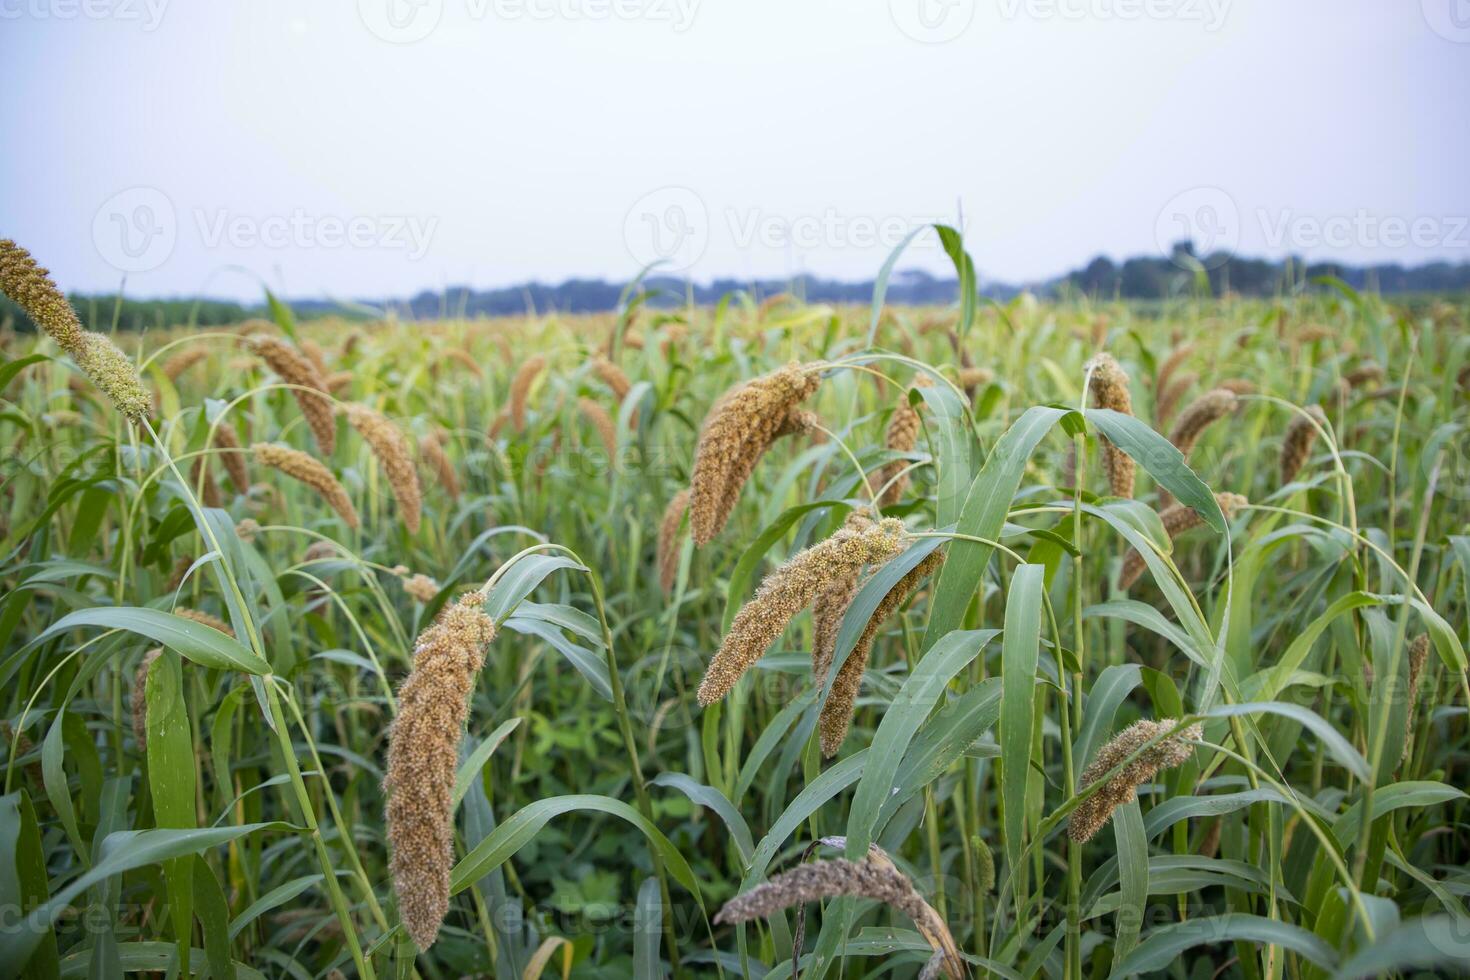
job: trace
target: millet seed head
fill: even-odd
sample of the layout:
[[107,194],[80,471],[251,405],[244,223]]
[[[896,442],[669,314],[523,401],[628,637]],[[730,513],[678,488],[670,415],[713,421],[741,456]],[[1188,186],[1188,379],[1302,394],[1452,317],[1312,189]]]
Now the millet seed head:
[[[1106,824],[1117,807],[1134,799],[1138,786],[1153,779],[1162,770],[1180,766],[1193,755],[1193,746],[1187,743],[1203,738],[1202,726],[1195,724],[1145,749],[1078,806],[1070,815],[1067,833],[1072,840],[1079,843],[1087,842]],[[1089,786],[1101,779],[1153,739],[1173,729],[1177,722],[1166,719],[1158,721],[1140,720],[1117,734],[1099,749],[1093,761],[1083,770],[1078,788]]]

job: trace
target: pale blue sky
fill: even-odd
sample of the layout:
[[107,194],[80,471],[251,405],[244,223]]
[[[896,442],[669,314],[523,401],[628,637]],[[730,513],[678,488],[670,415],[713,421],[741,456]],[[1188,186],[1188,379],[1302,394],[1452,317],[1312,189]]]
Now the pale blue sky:
[[[1054,274],[1094,256],[1154,252],[1184,226],[1253,254],[1409,262],[1469,258],[1470,4],[1465,0],[368,0],[0,0],[0,232],[26,243],[68,289],[114,289],[127,269],[130,294],[209,293],[255,299],[260,278],[291,296],[387,296],[463,283],[483,287],[575,276],[627,277],[660,253],[694,277],[873,276],[897,238],[928,219],[962,217],[983,278],[1016,281]],[[947,270],[941,251],[919,240],[904,265]]]

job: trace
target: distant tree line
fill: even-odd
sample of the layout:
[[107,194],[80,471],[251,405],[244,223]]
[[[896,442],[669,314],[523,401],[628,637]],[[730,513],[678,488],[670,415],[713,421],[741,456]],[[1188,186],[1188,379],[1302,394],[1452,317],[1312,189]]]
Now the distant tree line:
[[[1197,257],[1188,243],[1176,245],[1172,257],[1133,257],[1118,263],[1102,255],[1081,268],[1053,279],[1019,285],[981,281],[982,294],[1005,302],[1025,290],[1044,297],[1088,296],[1100,300],[1157,300],[1201,290],[1206,282],[1211,295],[1272,296],[1307,287],[1323,276],[1334,276],[1357,289],[1389,294],[1470,292],[1470,263],[1438,262],[1412,267],[1395,264],[1368,266],[1243,258],[1221,253]],[[370,307],[408,319],[513,315],[550,312],[585,313],[615,310],[627,292],[628,284],[597,279],[573,279],[557,284],[534,282],[486,291],[454,286],[441,292],[422,292],[407,300],[378,300],[348,307],[328,300],[295,300],[291,305],[297,316],[366,316]],[[861,304],[871,301],[875,281],[846,282],[809,276],[762,280],[718,279],[705,285],[657,275],[643,280],[649,306],[666,309],[690,303],[710,305],[741,291],[758,301],[784,292],[808,303]],[[133,330],[192,324],[203,326],[232,323],[265,313],[264,307],[205,299],[148,300],[76,295],[70,297],[88,328]],[[886,302],[899,305],[945,305],[957,300],[957,281],[918,270],[897,271],[887,285]],[[0,296],[0,323],[21,330],[34,329],[21,310]]]

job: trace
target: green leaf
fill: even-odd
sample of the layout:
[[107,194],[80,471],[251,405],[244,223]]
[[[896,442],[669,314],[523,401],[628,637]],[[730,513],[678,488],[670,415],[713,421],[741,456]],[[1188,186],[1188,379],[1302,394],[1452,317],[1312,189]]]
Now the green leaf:
[[1116,844],[1120,884],[1120,898],[1116,921],[1116,934],[1113,953],[1115,973],[1137,944],[1150,889],[1150,874],[1147,839],[1137,798],[1120,805],[1113,813],[1112,824]]
[[509,719],[498,727],[478,745],[460,766],[456,774],[452,796],[453,806],[457,807],[494,752],[504,740],[520,723],[522,719],[518,717]]
[[1002,696],[999,734],[1002,767],[1001,794],[1006,848],[1018,909],[1024,904],[1028,891],[1028,869],[1022,858],[1026,840],[1028,819],[1027,790],[1034,751],[1036,686],[1036,676],[1039,659],[1041,601],[1044,584],[1044,565],[1027,564],[1016,567],[1007,597],[1002,646]]
[[146,637],[175,651],[187,659],[204,667],[262,675],[271,673],[270,666],[239,642],[218,630],[160,610],[141,607],[95,607],[70,613],[51,625],[32,642],[40,643],[79,627],[99,627],[124,630]]
[[870,325],[865,346],[871,347],[874,345],[886,294],[888,283],[893,269],[898,259],[915,237],[926,230],[928,226],[921,226],[912,230],[892,251],[883,263],[875,280],[871,305]]
[[1243,913],[1230,913],[1217,916],[1191,919],[1155,930],[1114,969],[1112,977],[1121,977],[1168,968],[1185,951],[1200,945],[1240,941],[1273,945],[1298,953],[1315,965],[1330,969],[1336,965],[1337,958],[1333,949],[1321,939],[1303,928],[1280,921]]
[[1188,465],[1182,453],[1167,439],[1136,417],[1109,409],[1093,408],[1085,410],[1085,417],[1112,443],[1145,469],[1159,485],[1168,490],[1178,501],[1194,510],[1217,533],[1224,534],[1228,531],[1225,518],[1213,494]]
[[53,897],[27,916],[23,925],[0,931],[0,962],[23,962],[42,931],[47,930],[66,907],[87,889],[117,874],[202,851],[265,830],[299,832],[299,828],[283,822],[267,822],[217,828],[185,830],[163,829],[118,832],[108,835],[98,850],[96,863],[83,874],[53,893]]
[[568,569],[586,572],[586,567],[574,560],[560,555],[532,554],[519,558],[502,576],[485,599],[484,610],[498,623],[502,623],[515,611],[518,606],[546,577],[559,570]]
[[665,975],[659,957],[659,949],[663,926],[663,910],[659,884],[656,878],[648,877],[641,884],[637,894],[634,925],[633,974],[636,980],[663,980]]
[[1273,714],[1288,718],[1299,723],[1311,731],[1338,762],[1364,782],[1370,778],[1368,763],[1347,740],[1323,718],[1306,708],[1280,702],[1248,702],[1240,704],[1219,705],[1201,714],[1205,718],[1218,718],[1236,716],[1249,716],[1262,713]]
[[619,800],[597,795],[569,795],[538,800],[526,806],[498,826],[454,867],[451,878],[452,893],[458,893],[506,861],[532,840],[542,827],[554,817],[573,811],[601,812],[625,820],[641,832],[658,852],[673,877],[696,897],[702,906],[698,882],[684,857],[660,831],[635,810]]
[[[1000,439],[971,485],[955,527],[955,532],[996,541],[1024,474],[1026,464],[1039,442],[1069,410],[1037,405],[1028,409]],[[963,540],[953,540],[931,602],[929,623],[924,637],[924,649],[930,649],[944,636],[959,627],[971,598],[979,589],[984,571],[993,550],[992,546]]]
[[674,772],[663,772],[651,781],[652,785],[661,786],[677,789],[693,802],[714,811],[724,823],[737,849],[742,861],[749,863],[754,849],[752,835],[744,818],[724,794],[716,788],[699,783],[686,774]]

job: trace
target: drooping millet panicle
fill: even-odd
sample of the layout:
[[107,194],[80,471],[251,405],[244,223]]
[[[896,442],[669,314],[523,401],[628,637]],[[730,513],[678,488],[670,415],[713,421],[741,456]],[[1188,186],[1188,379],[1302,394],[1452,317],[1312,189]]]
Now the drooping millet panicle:
[[[1070,816],[1067,831],[1069,837],[1078,844],[1087,842],[1106,824],[1117,807],[1134,799],[1137,786],[1151,780],[1162,770],[1179,766],[1191,757],[1194,748],[1187,742],[1203,738],[1202,727],[1196,723],[1145,749],[1075,809]],[[1151,740],[1170,731],[1178,722],[1166,719],[1158,721],[1140,720],[1120,732],[1099,749],[1094,759],[1082,772],[1077,788],[1083,788],[1103,778]]]
[[1294,413],[1286,429],[1280,453],[1280,483],[1285,486],[1294,480],[1307,460],[1317,437],[1319,426],[1325,429],[1328,423],[1326,415],[1318,405],[1312,405],[1305,410],[1305,414]]
[[[1132,404],[1127,375],[1111,354],[1100,353],[1090,360],[1087,367],[1091,372],[1090,388],[1095,404],[1100,407],[1131,415]],[[1103,436],[1099,436],[1104,466],[1109,478],[1110,492],[1115,496],[1132,498],[1134,490],[1135,467],[1132,459]]]
[[[910,402],[909,389],[905,390],[891,417],[885,432],[885,448],[894,452],[911,453],[915,449],[922,426],[918,409]],[[883,465],[878,475],[875,487],[880,488],[877,505],[880,509],[890,507],[901,498],[910,481],[906,470],[910,462],[903,459],[895,459]],[[928,377],[920,376],[915,383],[915,388],[928,384]]]
[[904,528],[901,521],[891,518],[858,526],[846,525],[831,537],[800,552],[765,578],[752,597],[736,614],[701,683],[697,698],[704,707],[725,696],[749,667],[753,665],[777,639],[795,615],[808,605],[826,583],[866,564],[888,561],[903,548]]
[[246,458],[234,426],[226,421],[221,421],[214,431],[212,445],[222,451],[218,455],[236,490],[243,493],[250,487],[246,462]]
[[679,531],[688,508],[690,490],[685,488],[676,493],[666,506],[660,522],[657,540],[657,559],[660,588],[666,594],[671,593],[678,573],[681,537]]
[[631,389],[632,383],[623,369],[604,356],[598,355],[592,362],[592,370],[596,375],[612,392],[620,404]]
[[301,353],[310,361],[320,374],[324,376],[328,373],[328,368],[324,353],[320,345],[310,338],[301,338],[299,345]]
[[610,464],[616,460],[618,448],[616,426],[612,418],[603,406],[590,397],[580,397],[578,401],[578,409],[583,418],[593,427],[602,445]]
[[793,410],[816,390],[821,382],[817,374],[793,363],[727,391],[713,405],[702,426],[696,449],[691,482],[690,519],[696,544],[707,544],[724,526],[746,480],[780,429],[792,424]]
[[339,515],[349,527],[355,530],[360,526],[359,517],[345,489],[332,473],[320,462],[303,452],[282,445],[263,443],[251,445],[251,451],[257,464],[276,470],[305,484],[318,492]]
[[166,359],[161,366],[161,371],[170,382],[176,382],[181,375],[190,368],[206,359],[209,352],[201,346],[197,345],[185,348],[178,351]]
[[368,443],[386,474],[404,524],[410,534],[417,534],[421,523],[422,495],[414,462],[406,440],[398,427],[379,413],[361,404],[351,403],[344,409],[350,424]]
[[[1216,388],[1197,398],[1184,409],[1170,432],[1169,439],[1185,458],[1189,457],[1207,427],[1235,411],[1239,402],[1234,392],[1223,388]],[[1167,507],[1173,498],[1167,489],[1159,487],[1160,507]]]
[[527,404],[530,391],[534,383],[547,365],[546,356],[537,354],[532,356],[524,362],[513,377],[510,388],[509,416],[517,431],[522,431],[525,427]]
[[449,606],[416,639],[412,671],[400,687],[398,713],[390,729],[385,785],[387,834],[391,849],[390,872],[402,922],[420,951],[430,948],[448,911],[453,850],[453,789],[458,761],[457,752],[469,711],[470,696],[486,649],[496,634],[495,622],[484,611],[482,594],[470,593]]
[[1193,342],[1182,344],[1174,348],[1160,365],[1155,375],[1154,388],[1156,399],[1168,388],[1174,373],[1178,369],[1194,350]]
[[419,573],[407,577],[402,580],[402,586],[406,594],[419,603],[426,604],[432,601],[437,595],[440,589],[439,585],[432,577]]
[[444,349],[443,353],[450,359],[478,378],[483,376],[479,363],[465,350],[455,347],[449,347]]
[[[726,474],[725,492],[720,501],[718,512],[725,515],[725,521],[738,504],[740,495],[763,455],[762,453],[748,453],[735,459]],[[788,412],[767,443],[766,450],[778,440],[786,437],[811,435],[814,442],[820,443],[825,440],[825,434],[821,432],[820,420],[815,412],[793,407]]]
[[1260,387],[1254,382],[1244,378],[1229,378],[1219,382],[1214,386],[1219,389],[1229,390],[1238,396],[1250,395],[1256,393]]
[[435,481],[452,499],[457,500],[461,493],[460,481],[453,465],[443,447],[443,439],[439,431],[430,431],[420,438],[418,445],[420,459],[427,464],[434,475]]
[[139,422],[147,416],[152,407],[153,400],[141,380],[135,365],[108,337],[100,333],[83,332],[79,349],[72,355],[79,367],[131,422]]
[[232,638],[236,638],[236,633],[230,625],[214,615],[188,608],[174,608],[174,614],[181,617],[216,630],[225,634]]
[[910,881],[879,848],[876,855],[863,861],[834,858],[801,864],[777,875],[726,902],[715,917],[716,924],[736,924],[775,915],[788,908],[843,896],[864,898],[880,902],[902,913],[912,920],[935,950],[945,975],[956,978],[962,976],[959,954],[949,929],[935,909],[927,903]]
[[980,388],[991,384],[995,379],[994,372],[988,368],[980,367],[964,367],[957,373],[957,383],[965,391],[967,398],[973,399],[976,391]]
[[1238,405],[1238,399],[1235,393],[1226,388],[1215,388],[1196,399],[1185,408],[1170,432],[1169,439],[1187,459],[1207,426],[1232,413]]
[[348,388],[356,375],[351,371],[345,370],[331,373],[323,379],[328,391],[334,395]]
[[162,655],[163,647],[156,647],[148,650],[142,658],[135,672],[130,695],[130,702],[132,729],[139,752],[146,756],[147,735],[146,720],[147,709],[146,696],[146,684],[149,668]]
[[[880,602],[834,679],[831,691],[821,711],[819,722],[821,750],[825,758],[831,758],[839,751],[850,730],[856,701],[876,637],[883,624],[916,592],[923,581],[937,572],[944,560],[942,552],[934,551],[902,577]],[[827,664],[829,668],[834,651],[829,650]]]
[[[819,686],[824,681],[834,654],[836,641],[843,617],[862,583],[863,566],[854,566],[830,577],[818,590],[812,601],[813,644],[812,649],[812,677]],[[872,513],[867,509],[855,509],[847,515],[843,527],[847,529],[862,530],[872,524]]]
[[49,270],[38,265],[29,252],[10,239],[0,239],[0,290],[25,310],[28,316],[57,343],[63,351],[77,359],[82,348],[84,331],[75,311],[50,277]]
[[1193,372],[1188,372],[1172,380],[1166,388],[1159,392],[1155,407],[1155,423],[1160,428],[1167,425],[1179,403],[1187,392],[1192,388],[1198,379],[1198,375]]
[[[1168,538],[1172,541],[1185,532],[1203,524],[1204,520],[1195,510],[1181,503],[1174,503],[1160,512],[1159,516]],[[1119,579],[1119,588],[1128,589],[1139,579],[1146,567],[1145,559],[1139,551],[1130,549],[1123,561]],[[1227,520],[1232,519],[1239,510],[1249,503],[1243,495],[1225,492],[1215,494],[1215,498]]]
[[246,342],[249,350],[264,361],[283,381],[292,386],[290,390],[304,416],[322,454],[329,457],[336,449],[336,424],[331,400],[325,395],[330,390],[322,374],[310,360],[288,344],[272,335],[251,336]]

